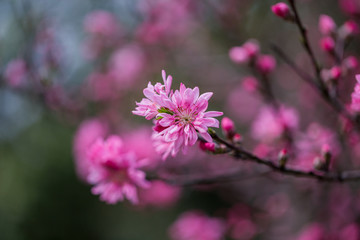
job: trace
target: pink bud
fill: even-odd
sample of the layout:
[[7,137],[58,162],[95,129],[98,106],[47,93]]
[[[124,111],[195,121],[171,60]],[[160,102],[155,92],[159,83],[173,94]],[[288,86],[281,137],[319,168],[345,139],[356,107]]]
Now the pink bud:
[[215,144],[213,143],[200,141],[199,145],[200,149],[203,149],[201,150],[205,151],[215,152]]
[[248,53],[246,49],[242,47],[232,47],[229,52],[229,56],[232,61],[236,63],[241,64],[248,62],[249,58],[249,57]]
[[244,43],[242,47],[246,50],[249,57],[252,58],[256,56],[259,52],[260,47],[259,46],[258,42],[255,40],[251,39],[249,40],[245,43]]
[[224,117],[221,122],[221,126],[223,131],[228,135],[233,133],[235,128],[234,127],[234,123],[230,118],[226,117]]
[[322,145],[321,149],[322,155],[326,154],[326,153],[330,152],[330,146],[329,145],[325,143],[325,144]]
[[259,71],[263,74],[267,74],[274,70],[274,69],[276,65],[276,60],[270,55],[262,55],[257,59],[256,66]]
[[245,77],[242,81],[242,86],[246,91],[250,92],[254,92],[258,87],[258,82],[256,78],[251,76],[247,77]]
[[233,139],[233,141],[237,143],[241,143],[243,139],[243,138],[239,133],[235,133]]
[[346,22],[345,22],[343,26],[339,29],[339,34],[342,38],[346,38],[348,37],[356,34],[359,33],[359,26],[354,21],[350,20]]
[[331,68],[330,71],[330,77],[335,80],[339,79],[341,77],[342,73],[342,71],[340,67],[339,66],[335,66]]
[[288,6],[288,5],[282,2],[279,2],[271,7],[272,12],[277,16],[285,19],[289,17],[291,13],[290,14],[290,10]]
[[345,58],[343,62],[343,64],[346,70],[354,70],[358,65],[358,61],[354,56],[350,56],[346,58]]
[[330,16],[326,15],[321,15],[319,19],[319,29],[321,33],[325,35],[329,35],[335,32],[336,26],[336,25],[334,21]]
[[328,52],[332,52],[334,50],[335,46],[335,42],[332,37],[328,37],[330,36],[326,37],[325,37],[321,39],[320,44],[321,48],[325,51]]

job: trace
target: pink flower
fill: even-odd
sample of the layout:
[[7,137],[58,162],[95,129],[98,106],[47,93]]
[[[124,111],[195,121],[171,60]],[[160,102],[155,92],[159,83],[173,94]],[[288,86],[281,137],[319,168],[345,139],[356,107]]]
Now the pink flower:
[[169,232],[172,240],[221,240],[225,232],[225,226],[224,222],[219,219],[215,218],[211,218],[207,216],[201,212],[195,211],[187,212],[182,214],[170,228]]
[[[207,131],[209,127],[219,127],[219,121],[212,117],[220,116],[224,113],[213,111],[205,112],[208,106],[208,101],[213,94],[210,92],[199,95],[199,90],[197,86],[193,89],[187,88],[184,84],[180,83],[180,89],[174,92],[170,89],[172,80],[171,76],[166,77],[165,70],[162,73],[164,85],[157,83],[153,86],[150,82],[147,87],[143,92],[146,97],[140,103],[136,103],[138,107],[132,113],[142,116],[149,120],[156,117],[156,128],[158,132],[155,135],[156,147],[163,155],[163,160],[171,153],[174,157],[181,148],[184,152],[188,146],[194,145],[198,138],[198,133],[205,141],[212,142],[212,138]],[[169,148],[164,152],[161,143],[163,143]]]
[[355,15],[360,14],[360,2],[359,4],[358,0],[339,0],[340,7],[344,10],[343,11],[351,15]]
[[320,224],[316,223],[312,223],[304,228],[301,232],[297,239],[298,240],[315,240],[326,239],[325,236],[323,227]]
[[355,86],[354,91],[351,95],[352,103],[351,101],[350,109],[355,112],[360,112],[360,75],[356,75],[357,83]]
[[258,60],[257,58],[256,66],[259,71],[263,74],[267,74],[273,71],[276,66],[276,62],[275,58],[270,55],[261,55],[263,56],[259,56]]
[[23,84],[26,77],[27,71],[26,64],[24,60],[22,59],[15,59],[8,63],[8,64],[5,71],[5,78],[9,86],[14,87],[18,87]]
[[281,18],[287,19],[285,18],[287,18],[291,15],[290,10],[287,4],[283,3],[284,2],[279,2],[271,7],[272,12],[277,16]]
[[252,126],[252,134],[255,139],[260,140],[264,142],[271,142],[275,139],[281,137],[286,127],[287,128],[293,128],[291,129],[297,128],[298,124],[298,118],[297,114],[294,109],[289,108],[281,107],[278,112],[270,107],[265,107],[261,109],[259,114]]
[[172,186],[161,181],[152,181],[151,183],[151,187],[146,189],[143,189],[140,193],[140,203],[144,205],[149,205],[162,208],[168,207],[172,205],[178,200],[180,196],[181,190],[179,187]]
[[202,149],[204,151],[215,152],[215,144],[213,143],[200,141],[199,145],[200,149]]
[[89,119],[82,122],[78,128],[75,134],[73,142],[73,150],[74,154],[77,173],[81,179],[86,179],[89,173],[90,163],[87,156],[87,151],[90,146],[99,138],[106,136],[108,132],[108,128],[107,124],[103,121],[94,117],[93,119]]
[[92,12],[87,15],[84,22],[84,27],[87,32],[92,34],[106,36],[104,37],[108,37],[112,36],[117,33],[118,27],[117,21],[115,17],[110,13],[106,11],[102,10],[99,10]]
[[111,136],[107,140],[99,139],[88,149],[88,156],[90,163],[89,174],[87,178],[88,182],[95,185],[92,189],[92,194],[100,194],[100,199],[110,204],[114,204],[119,201],[123,201],[125,197],[134,204],[138,203],[137,187],[144,188],[149,187],[149,183],[145,178],[145,173],[138,169],[143,166],[144,160],[138,160],[133,152],[128,152],[124,151],[123,143],[119,137],[115,136]]
[[319,19],[319,29],[322,34],[326,35],[330,35],[335,32],[336,28],[336,25],[334,21],[330,16],[326,15],[321,15]]

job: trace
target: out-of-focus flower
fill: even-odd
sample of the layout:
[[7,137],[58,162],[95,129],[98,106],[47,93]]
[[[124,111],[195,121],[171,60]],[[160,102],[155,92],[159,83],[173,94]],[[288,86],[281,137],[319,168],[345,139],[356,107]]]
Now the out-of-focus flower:
[[345,70],[350,71],[356,69],[358,66],[358,62],[357,58],[353,56],[350,56],[346,58],[343,61],[343,67]]
[[253,239],[254,237],[257,233],[257,228],[254,222],[253,221],[252,222],[250,209],[246,206],[245,205],[237,204],[228,210],[227,215],[227,223],[229,230],[229,235],[230,235],[232,239],[241,240]]
[[115,34],[116,34],[119,29],[119,27],[116,18],[109,12],[102,10],[98,10],[90,13],[86,16],[84,23],[84,28],[86,32],[96,35],[101,35],[105,37],[109,37],[114,35]]
[[198,133],[205,141],[212,142],[212,138],[207,131],[209,127],[219,127],[219,121],[212,117],[222,116],[222,112],[211,111],[205,112],[208,106],[208,101],[212,95],[210,91],[199,96],[199,90],[197,86],[193,89],[187,88],[184,84],[180,83],[180,89],[175,92],[171,91],[171,87],[172,79],[170,75],[168,78],[163,70],[163,77],[164,85],[157,83],[153,86],[149,81],[148,87],[143,92],[146,97],[140,103],[136,103],[138,107],[133,113],[144,117],[149,120],[156,117],[156,124],[161,126],[161,130],[156,133],[163,139],[161,140],[157,137],[157,149],[161,148],[159,143],[164,142],[167,147],[172,146],[163,154],[164,160],[171,151],[173,157],[181,148],[185,151],[188,146],[194,145],[198,138]]
[[98,138],[102,138],[106,136],[109,130],[107,125],[103,120],[96,118],[92,118],[94,119],[89,119],[82,122],[76,131],[75,136],[73,142],[73,150],[74,154],[77,173],[81,179],[86,180],[89,173],[90,162],[87,157],[87,150]]
[[196,211],[189,211],[191,212],[186,212],[182,214],[170,228],[169,233],[173,240],[219,240],[223,239],[223,236],[226,230],[224,222],[219,219],[215,218],[211,218],[200,212]]
[[145,57],[143,52],[141,48],[136,45],[132,44],[123,47],[119,49],[113,54],[109,63],[109,73],[114,80],[114,82],[116,85],[117,89],[123,90],[128,88],[133,85],[135,81],[142,73],[145,66]]
[[139,194],[140,196],[140,204],[143,205],[155,206],[156,207],[165,208],[170,206],[174,204],[179,198],[181,193],[181,189],[178,187],[167,184],[162,181],[152,181],[150,187],[146,189],[141,190]]
[[263,74],[267,74],[273,71],[276,66],[276,61],[274,57],[270,55],[262,55],[258,57],[256,64],[257,69]]
[[360,14],[360,2],[359,4],[358,0],[339,0],[340,7],[342,8],[345,13],[352,15],[356,15]]
[[26,78],[27,72],[26,64],[24,60],[19,58],[20,59],[15,59],[9,62],[5,70],[5,78],[8,85],[15,88],[20,86],[25,83],[24,82]]
[[115,136],[110,136],[107,140],[99,139],[88,149],[88,156],[90,163],[89,174],[87,178],[88,182],[95,185],[92,189],[92,194],[100,194],[100,199],[110,204],[114,204],[119,201],[122,201],[126,198],[134,204],[138,203],[137,187],[144,188],[149,187],[149,183],[145,178],[145,173],[139,169],[146,161],[137,159],[135,153],[124,151],[123,143],[119,137]]
[[355,86],[354,91],[351,95],[351,99],[352,99],[350,107],[351,110],[355,112],[360,112],[360,75],[356,75],[356,78],[357,82]]
[[241,46],[237,46],[233,47],[229,50],[229,56],[232,61],[238,64],[241,64],[246,63],[250,61],[256,57],[259,52],[260,47],[259,46],[258,42],[255,40],[251,39],[246,42]]
[[337,80],[341,77],[343,72],[341,67],[337,66],[334,66],[330,69],[323,69],[321,72],[322,79],[326,82],[332,80]]
[[298,124],[298,117],[296,111],[290,108],[282,107],[277,111],[270,107],[265,107],[260,110],[259,115],[253,123],[252,128],[252,135],[255,139],[260,140],[264,142],[270,142],[276,139],[281,137],[286,128],[290,128],[293,129],[297,128]]
[[215,152],[215,144],[213,143],[200,141],[199,145],[200,149],[202,149],[204,151]]
[[336,29],[336,25],[334,21],[330,16],[322,14],[319,18],[319,29],[322,34],[326,35],[330,35],[334,33],[335,33]]

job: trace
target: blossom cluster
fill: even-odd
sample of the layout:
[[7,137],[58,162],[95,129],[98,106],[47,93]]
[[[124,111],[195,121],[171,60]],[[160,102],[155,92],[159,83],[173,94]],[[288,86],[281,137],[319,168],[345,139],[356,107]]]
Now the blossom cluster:
[[209,92],[200,95],[198,86],[192,89],[187,87],[181,82],[180,89],[175,91],[171,90],[172,76],[166,76],[164,69],[162,72],[163,84],[159,83],[153,85],[149,82],[147,87],[143,92],[145,96],[141,101],[136,103],[137,105],[136,110],[132,111],[134,115],[144,116],[148,120],[155,118],[154,139],[157,151],[162,154],[164,160],[170,155],[175,156],[181,148],[185,152],[188,146],[193,146],[198,139],[198,135],[204,140],[208,142],[212,142],[212,138],[208,132],[208,128],[213,127],[219,128],[219,121],[213,117],[222,116],[223,112],[213,111],[206,111],[208,107],[208,101],[211,97],[213,93]]

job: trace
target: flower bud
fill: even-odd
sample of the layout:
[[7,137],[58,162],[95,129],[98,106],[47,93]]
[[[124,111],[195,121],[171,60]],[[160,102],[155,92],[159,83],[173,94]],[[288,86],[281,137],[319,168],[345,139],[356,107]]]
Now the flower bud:
[[278,156],[279,166],[282,168],[284,168],[286,165],[288,158],[288,153],[287,149],[283,149],[279,152]]
[[247,77],[245,77],[242,81],[241,86],[247,91],[251,93],[255,91],[257,88],[258,90],[258,81],[255,77],[249,76]]
[[200,149],[202,149],[204,151],[215,152],[215,145],[216,144],[202,141],[200,141],[199,145]]
[[358,65],[358,61],[355,56],[350,56],[346,58],[345,58],[343,62],[343,68],[344,66],[345,70],[350,71],[355,69],[355,67],[356,69]]
[[221,126],[223,131],[227,136],[232,135],[233,135],[235,127],[234,129],[234,123],[230,118],[226,117],[224,117],[221,122]]
[[326,35],[330,35],[335,32],[336,28],[336,25],[334,21],[330,16],[326,15],[321,15],[319,19],[319,29],[322,34]]
[[229,56],[230,58],[234,63],[241,64],[245,63],[249,61],[249,56],[247,50],[242,47],[236,46],[238,47],[232,47],[229,52]]
[[257,58],[256,66],[259,71],[263,74],[268,74],[273,71],[276,66],[276,60],[270,55],[261,55],[263,56],[259,56],[258,60]]
[[257,55],[258,55],[260,49],[259,45],[257,41],[253,39],[251,39],[249,40],[242,45],[244,46],[242,46],[246,51],[250,59],[251,58],[252,58],[256,56]]
[[330,150],[330,146],[327,144],[323,144],[321,151],[322,155],[322,159],[323,158],[326,165],[329,166],[330,164],[331,159],[332,155]]
[[242,140],[243,142],[243,138],[239,133],[235,133],[233,137],[233,141],[238,144],[241,144]]
[[277,16],[283,19],[288,20],[292,19],[293,18],[289,8],[287,4],[282,2],[279,2],[271,7],[272,12]]
[[350,20],[346,22],[345,22],[343,26],[339,29],[339,35],[344,39],[345,39],[358,33],[359,33],[359,26],[354,21]]
[[329,37],[325,37],[320,40],[320,45],[322,49],[326,52],[333,52],[335,48],[335,42],[333,38],[328,36]]

